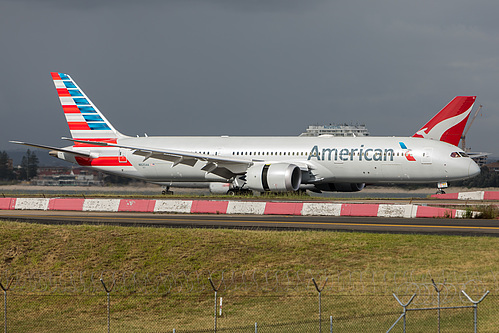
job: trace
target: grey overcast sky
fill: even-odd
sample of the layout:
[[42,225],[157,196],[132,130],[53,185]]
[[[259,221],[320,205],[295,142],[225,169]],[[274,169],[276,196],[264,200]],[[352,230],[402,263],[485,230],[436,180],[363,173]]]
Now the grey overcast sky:
[[372,135],[410,136],[456,95],[478,95],[477,104],[483,104],[482,115],[477,118],[467,136],[467,143],[476,151],[487,151],[499,158],[498,136],[499,114],[499,2],[495,0],[410,0],[306,0],[96,0],[82,1],[60,0],[0,0],[0,149],[17,149],[7,140],[18,140],[58,146],[68,145],[59,138],[68,135],[69,131],[50,75],[51,71],[69,73],[119,131],[131,135],[298,135],[310,124],[349,123],[366,124]]

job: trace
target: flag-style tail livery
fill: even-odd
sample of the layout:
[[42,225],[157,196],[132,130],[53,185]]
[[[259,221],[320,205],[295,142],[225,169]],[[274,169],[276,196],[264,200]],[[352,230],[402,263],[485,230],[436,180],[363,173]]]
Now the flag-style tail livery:
[[441,141],[449,143],[457,147],[458,145],[476,98],[476,96],[457,96],[436,115],[418,131],[412,137],[417,137]]
[[72,79],[68,74],[52,72],[51,74],[72,136],[72,138],[90,141],[95,141],[116,142],[116,140],[111,140],[126,136],[119,133],[104,116]]
[[52,76],[71,134],[72,145],[61,148],[16,141],[11,142],[50,150],[51,155],[67,161],[106,172],[168,186],[173,182],[205,182],[230,183],[229,191],[283,192],[300,190],[353,192],[362,190],[366,184],[387,183],[416,183],[443,182],[468,178],[477,175],[480,170],[474,161],[457,146],[476,96],[457,96],[412,137],[270,137],[188,136],[174,137],[168,136],[132,137],[124,135],[117,131],[72,79],[68,74],[53,72]]

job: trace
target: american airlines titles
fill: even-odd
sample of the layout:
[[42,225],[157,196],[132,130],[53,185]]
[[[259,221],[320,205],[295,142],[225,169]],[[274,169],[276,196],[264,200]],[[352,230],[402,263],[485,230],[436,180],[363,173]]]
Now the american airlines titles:
[[319,161],[333,161],[353,161],[354,159],[360,161],[364,160],[367,161],[387,161],[387,157],[389,161],[393,161],[394,157],[394,150],[392,149],[369,148],[365,149],[363,144],[358,148],[354,148],[350,149],[346,148],[323,148],[321,152],[316,144],[311,150],[309,155],[308,160],[315,158]]

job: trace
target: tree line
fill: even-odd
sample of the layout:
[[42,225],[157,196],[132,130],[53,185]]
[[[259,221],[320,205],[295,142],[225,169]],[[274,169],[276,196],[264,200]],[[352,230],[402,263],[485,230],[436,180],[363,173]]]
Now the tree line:
[[30,180],[38,175],[38,168],[39,160],[35,153],[28,149],[26,153],[23,156],[19,167],[14,166],[12,160],[6,151],[0,151],[0,181],[15,181]]

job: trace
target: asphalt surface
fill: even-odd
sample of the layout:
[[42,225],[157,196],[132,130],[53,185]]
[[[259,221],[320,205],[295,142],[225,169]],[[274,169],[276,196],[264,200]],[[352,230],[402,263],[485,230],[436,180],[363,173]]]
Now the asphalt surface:
[[82,224],[109,225],[142,227],[227,228],[270,230],[319,230],[361,232],[394,233],[440,234],[451,235],[476,235],[499,236],[499,220],[424,218],[414,218],[410,219],[400,218],[355,217],[305,216],[264,215],[211,215],[177,214],[137,213],[107,213],[85,212],[0,210],[0,219],[33,223],[54,224]]

